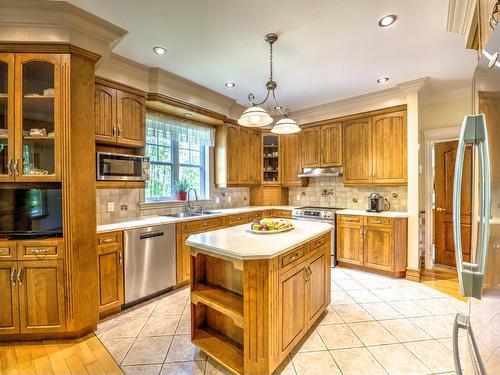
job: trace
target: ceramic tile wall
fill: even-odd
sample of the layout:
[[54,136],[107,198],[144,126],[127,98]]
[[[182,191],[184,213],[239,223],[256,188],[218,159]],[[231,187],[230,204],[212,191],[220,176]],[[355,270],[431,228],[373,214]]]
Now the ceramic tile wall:
[[[141,209],[139,205],[142,189],[97,189],[96,193],[97,223],[99,225],[129,219],[140,217],[154,216],[164,214],[170,214],[185,211],[187,207],[183,206],[168,208],[161,208]],[[249,206],[249,188],[213,188],[212,195],[213,203],[203,205],[205,209],[210,209],[227,208]],[[114,202],[114,210],[108,213],[107,206],[108,202]],[[219,203],[216,203],[218,197]]]
[[296,205],[303,206],[308,205],[330,207],[340,207],[354,209],[366,209],[367,205],[367,198],[371,193],[376,192],[381,194],[388,199],[391,204],[391,211],[406,211],[407,207],[407,187],[403,186],[397,187],[352,187],[344,186],[341,177],[322,177],[318,178],[311,178],[308,187],[289,188],[289,201],[291,205]]

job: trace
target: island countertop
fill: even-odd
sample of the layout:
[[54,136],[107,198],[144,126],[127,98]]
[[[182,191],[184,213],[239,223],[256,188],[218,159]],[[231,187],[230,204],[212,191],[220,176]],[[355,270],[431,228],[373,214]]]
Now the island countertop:
[[332,230],[333,226],[327,223],[293,220],[289,220],[294,224],[294,229],[283,233],[263,234],[256,234],[249,231],[251,224],[246,224],[193,235],[189,236],[186,242],[189,246],[208,251],[208,252],[240,260],[261,259],[267,259],[272,258],[296,247]]

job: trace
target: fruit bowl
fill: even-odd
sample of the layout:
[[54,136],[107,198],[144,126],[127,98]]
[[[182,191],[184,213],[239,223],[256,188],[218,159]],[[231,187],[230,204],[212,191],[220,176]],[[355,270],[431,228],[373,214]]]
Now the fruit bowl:
[[249,231],[256,234],[273,234],[280,233],[292,230],[294,228],[293,224],[289,221],[285,219],[268,219],[266,218],[261,220],[257,220],[252,223]]

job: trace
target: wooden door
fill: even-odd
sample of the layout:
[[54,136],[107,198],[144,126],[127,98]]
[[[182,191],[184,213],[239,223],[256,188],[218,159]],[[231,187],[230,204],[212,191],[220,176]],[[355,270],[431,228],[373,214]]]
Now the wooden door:
[[240,142],[239,153],[240,156],[239,161],[239,183],[246,186],[250,185],[251,177],[250,179],[251,163],[252,160],[251,155],[251,148],[250,144],[251,140],[251,130],[243,127],[239,128],[239,138]]
[[279,287],[279,301],[281,302],[280,311],[280,333],[279,348],[281,352],[285,352],[289,347],[293,347],[307,329],[307,308],[306,269],[304,264],[301,264],[280,276]]
[[301,134],[288,134],[281,137],[281,158],[282,162],[281,166],[282,170],[281,177],[282,175],[282,185],[286,187],[293,186],[302,186],[302,180],[297,176],[302,172],[301,157]]
[[321,140],[320,142],[321,132],[320,127],[314,127],[310,128],[307,128],[302,131],[302,166],[305,168],[314,168],[320,166],[320,154]]
[[14,180],[13,165],[15,156],[14,115],[14,54],[0,53],[0,182],[10,182]]
[[374,184],[395,185],[405,185],[407,182],[407,126],[406,111],[392,113],[373,117],[372,128],[372,145],[373,155],[372,180]]
[[227,184],[238,184],[239,180],[239,170],[240,148],[240,136],[239,127],[235,125],[227,125],[227,139],[226,143],[227,147]]
[[260,131],[253,130],[251,131],[250,146],[250,153],[248,156],[250,160],[250,180],[251,184],[256,185],[260,184],[261,178],[261,161],[262,153],[261,140],[261,136]]
[[[435,144],[435,225],[434,229],[435,235],[435,263],[451,266],[456,266],[455,255],[455,249],[453,235],[453,203],[452,198],[454,185],[453,182],[458,141],[449,141]],[[461,208],[461,224],[463,256],[464,261],[470,261],[471,224],[472,192],[472,155],[471,148],[467,147],[465,154],[465,160],[463,170]]]
[[497,93],[493,93],[479,92],[479,113],[484,113],[485,115],[488,134],[488,138],[490,154],[491,172],[491,177],[492,183],[500,184],[500,152],[497,152],[500,148],[500,95]]
[[0,335],[5,334],[15,334],[20,332],[19,319],[18,288],[16,283],[17,265],[17,261],[0,261]]
[[344,166],[343,181],[345,185],[364,185],[372,182],[372,146],[371,123],[371,118],[365,118],[351,121],[344,123],[343,131],[344,137]]
[[177,249],[176,247],[177,256],[176,254],[177,271],[176,275],[177,283],[182,283],[190,280],[190,247],[185,244],[188,237],[193,233],[184,233],[179,230],[179,226],[177,226]]
[[61,54],[39,54],[23,53],[15,55],[15,142],[16,154],[14,164],[16,181],[27,182],[49,182],[60,181],[61,153],[61,122],[69,112],[67,95],[62,94],[70,91],[66,84],[69,80],[69,56]]
[[63,260],[39,260],[35,261],[18,261],[18,268],[20,272],[18,280],[19,290],[20,321],[21,333],[56,332],[63,332],[65,327],[64,271],[63,264]]
[[142,147],[145,145],[145,118],[146,114],[145,103],[145,98],[142,96],[117,90],[117,140],[119,144],[127,146]]
[[98,266],[98,274],[99,278],[98,282],[99,288],[99,312],[101,313],[110,310],[119,308],[124,302],[123,260],[121,241],[119,246],[113,245],[98,246],[97,252]]
[[94,116],[95,138],[97,142],[111,143],[115,143],[117,139],[116,117],[117,113],[117,94],[116,89],[97,84],[95,85],[94,106]]
[[363,240],[362,223],[350,222],[338,222],[336,231],[337,239],[336,257],[337,261],[358,265],[362,265],[363,261]]
[[320,162],[322,167],[327,167],[342,166],[342,127],[341,123],[335,123],[321,126],[321,151]]
[[392,272],[393,270],[394,239],[392,226],[381,226],[366,224],[366,222],[364,227],[363,254],[363,265],[366,267]]
[[307,297],[308,307],[307,311],[308,327],[309,327],[313,324],[321,313],[328,302],[327,299],[327,293],[326,289],[327,285],[327,256],[325,251],[323,251],[312,258],[309,263],[310,274],[308,284],[308,299]]

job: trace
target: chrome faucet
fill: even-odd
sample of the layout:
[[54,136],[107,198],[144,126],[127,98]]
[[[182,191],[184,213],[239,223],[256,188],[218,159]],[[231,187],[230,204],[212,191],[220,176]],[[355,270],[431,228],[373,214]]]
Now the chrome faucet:
[[196,202],[197,203],[199,202],[198,197],[196,189],[192,188],[189,188],[187,192],[187,197],[188,201],[187,206],[187,211],[189,215],[193,212],[194,207],[191,202],[190,194],[191,190],[194,191]]

